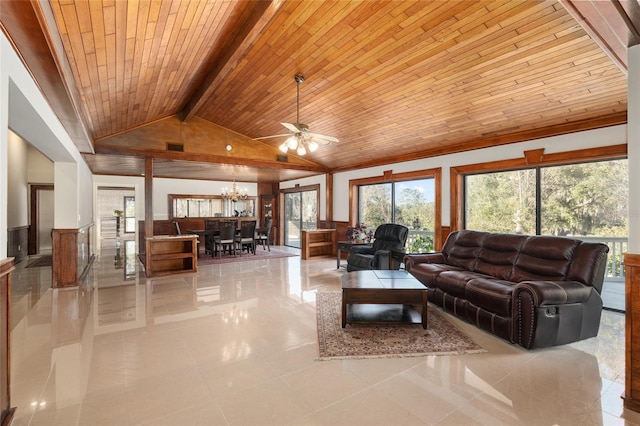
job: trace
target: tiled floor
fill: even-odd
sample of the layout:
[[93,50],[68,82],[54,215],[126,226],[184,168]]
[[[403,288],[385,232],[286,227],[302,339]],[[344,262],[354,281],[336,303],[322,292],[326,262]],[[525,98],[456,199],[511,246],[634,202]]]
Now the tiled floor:
[[146,279],[129,251],[128,262],[105,244],[95,262],[87,284],[76,290],[50,290],[51,267],[25,269],[26,261],[19,263],[12,277],[11,386],[12,404],[17,407],[15,425],[423,425],[520,425],[603,425],[640,424],[640,414],[624,410],[620,396],[624,389],[624,316],[605,311],[599,337],[570,345],[545,350],[525,351],[450,317],[452,321],[484,347],[488,353],[455,356],[318,361],[314,292],[339,289],[341,271],[336,271],[334,258],[304,261],[296,257],[201,267],[198,273]]

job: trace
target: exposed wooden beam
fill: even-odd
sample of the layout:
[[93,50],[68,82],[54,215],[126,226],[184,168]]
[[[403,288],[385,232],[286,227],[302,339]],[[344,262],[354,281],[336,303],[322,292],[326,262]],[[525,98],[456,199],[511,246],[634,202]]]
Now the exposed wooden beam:
[[[67,57],[62,53],[62,58],[58,55],[51,54],[55,45],[62,52],[63,48],[54,24],[50,19],[50,8],[48,2],[30,1],[9,1],[3,0],[0,9],[0,27],[11,43],[58,118],[79,150],[84,153],[93,152],[93,141],[85,121],[88,117],[80,113],[82,109],[79,99],[78,91],[71,74],[64,78],[60,75],[60,67],[69,66],[68,62],[62,60]],[[74,100],[71,93],[77,96]]]
[[628,6],[629,10],[626,10],[624,6],[620,0],[612,0],[613,5],[618,12],[621,18],[629,32],[629,38],[627,41],[627,47],[631,47],[640,43],[640,5],[635,1],[628,1],[624,3]]
[[144,148],[138,148],[107,146],[98,146],[96,149],[96,154],[129,156],[141,158],[151,157],[155,159],[161,159],[185,161],[200,162],[204,162],[233,165],[240,165],[252,167],[265,167],[277,169],[285,169],[311,171],[321,173],[327,173],[331,170],[323,166],[310,163],[304,164],[288,163],[273,161],[215,155],[200,153],[151,150]]
[[640,43],[640,6],[637,1],[613,0],[604,1],[600,0],[559,0],[561,4],[625,74],[627,73],[627,48]]
[[205,102],[210,101],[210,95],[235,67],[245,54],[252,46],[254,41],[264,30],[284,2],[280,0],[272,0],[266,1],[252,1],[250,7],[243,9],[245,16],[239,21],[243,24],[233,31],[234,36],[212,63],[212,68],[205,77],[203,82],[195,91],[183,110],[183,121],[188,122]]

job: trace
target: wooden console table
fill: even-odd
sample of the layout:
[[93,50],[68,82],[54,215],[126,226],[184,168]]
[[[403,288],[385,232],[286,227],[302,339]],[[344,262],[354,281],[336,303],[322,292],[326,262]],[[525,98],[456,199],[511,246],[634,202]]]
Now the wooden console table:
[[198,238],[197,234],[173,236],[166,235],[149,237],[145,238],[146,247],[145,254],[145,270],[147,277],[180,273],[193,272],[197,272]]
[[301,258],[306,259],[316,256],[329,256],[333,255],[335,246],[335,239],[336,229],[315,229],[313,230],[301,230],[302,237]]

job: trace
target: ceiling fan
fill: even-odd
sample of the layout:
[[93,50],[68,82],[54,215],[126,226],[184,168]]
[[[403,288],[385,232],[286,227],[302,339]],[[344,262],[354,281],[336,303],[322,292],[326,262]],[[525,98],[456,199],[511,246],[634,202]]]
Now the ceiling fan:
[[290,149],[294,151],[300,156],[304,155],[308,152],[314,152],[320,144],[325,145],[332,143],[337,143],[338,139],[334,137],[310,132],[308,125],[301,123],[299,117],[300,95],[300,85],[304,80],[304,76],[300,74],[296,74],[294,78],[297,85],[297,114],[295,123],[281,123],[290,133],[256,138],[257,140],[289,136],[278,148],[285,153]]

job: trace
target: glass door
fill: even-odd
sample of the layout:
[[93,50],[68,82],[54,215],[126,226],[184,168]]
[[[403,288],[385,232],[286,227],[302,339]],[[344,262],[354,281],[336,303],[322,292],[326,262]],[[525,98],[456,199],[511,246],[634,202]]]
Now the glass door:
[[318,217],[318,193],[316,189],[303,191],[289,192],[284,194],[284,245],[299,248],[301,248],[301,230],[306,229],[316,229]]

